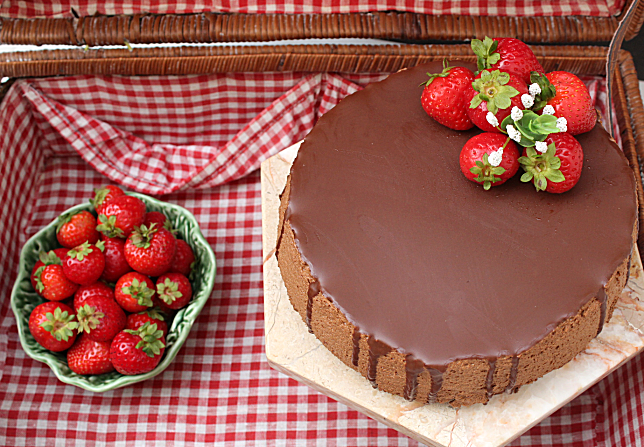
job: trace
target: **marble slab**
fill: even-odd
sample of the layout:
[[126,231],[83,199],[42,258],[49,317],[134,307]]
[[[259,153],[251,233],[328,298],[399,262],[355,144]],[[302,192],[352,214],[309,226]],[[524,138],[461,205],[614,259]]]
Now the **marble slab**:
[[369,382],[334,356],[309,332],[301,318],[291,306],[275,257],[278,218],[279,196],[283,189],[290,167],[299,147],[299,143],[266,160],[261,166],[265,307],[265,327],[266,353],[269,364],[279,371],[427,445],[441,447],[494,447],[506,444],[570,401],[644,349],[644,274],[638,252],[634,253],[629,283],[617,305],[611,322],[605,325],[600,335],[590,343],[587,349],[565,366],[546,375],[532,384],[521,387],[518,393],[495,395],[487,405],[478,404],[456,410],[445,404],[419,404],[373,389]]

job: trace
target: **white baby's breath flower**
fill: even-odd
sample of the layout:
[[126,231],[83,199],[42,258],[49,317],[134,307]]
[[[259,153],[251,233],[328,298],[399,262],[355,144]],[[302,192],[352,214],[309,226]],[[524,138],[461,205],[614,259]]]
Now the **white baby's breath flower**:
[[523,94],[521,97],[521,99],[522,103],[525,108],[529,108],[533,106],[534,104],[534,98],[529,94]]
[[535,149],[539,152],[541,153],[545,153],[547,151],[548,147],[547,143],[544,141],[537,141],[535,145]]
[[488,156],[488,161],[490,165],[495,167],[499,166],[502,160],[503,151],[503,147],[501,147],[496,151],[491,152]]
[[551,105],[547,105],[543,108],[542,113],[544,115],[554,115],[555,111],[553,107]]
[[567,122],[566,118],[562,117],[561,117],[557,119],[556,123],[556,127],[562,132],[567,132]]
[[541,89],[539,85],[536,83],[532,83],[529,87],[529,92],[532,97],[534,97],[539,94],[541,93]]
[[488,112],[486,115],[486,119],[488,123],[494,127],[498,127],[499,125],[498,119],[496,117],[493,113],[488,111]]
[[512,120],[517,121],[518,121],[523,117],[523,113],[522,110],[515,106],[514,106],[511,111],[511,116]]
[[513,140],[517,142],[517,143],[521,141],[521,133],[511,125],[508,125],[506,129],[507,132],[509,137]]

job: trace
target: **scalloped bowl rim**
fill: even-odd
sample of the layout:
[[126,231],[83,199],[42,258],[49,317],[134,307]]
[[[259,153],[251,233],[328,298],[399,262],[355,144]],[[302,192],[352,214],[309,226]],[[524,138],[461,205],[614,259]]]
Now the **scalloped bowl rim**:
[[[191,303],[196,311],[195,318],[187,320],[189,324],[184,326],[184,330],[178,334],[177,340],[166,350],[160,363],[150,372],[137,375],[123,375],[108,383],[91,383],[88,378],[99,377],[78,375],[70,376],[61,371],[54,353],[46,352],[35,352],[27,345],[25,323],[14,299],[19,292],[19,284],[25,280],[25,269],[20,269],[12,290],[10,299],[11,307],[17,322],[19,337],[23,350],[33,359],[47,364],[59,380],[65,383],[77,386],[86,390],[96,392],[104,392],[123,387],[149,379],[161,373],[171,364],[186,340],[196,319],[208,300],[212,292],[216,275],[216,259],[212,248],[203,235],[195,217],[188,209],[172,203],[164,202],[143,194],[132,192],[126,192],[127,195],[133,196],[162,208],[170,208],[183,215],[198,229],[194,233],[196,241],[205,247],[204,252],[211,267],[207,274],[207,278],[201,291],[193,296]],[[26,260],[27,248],[55,225],[58,217],[27,240],[20,253],[19,266],[25,265]],[[70,207],[65,212],[92,210],[91,204],[87,202]],[[186,308],[182,308],[174,317],[172,326],[168,329],[169,333],[174,329],[178,314],[183,315]]]

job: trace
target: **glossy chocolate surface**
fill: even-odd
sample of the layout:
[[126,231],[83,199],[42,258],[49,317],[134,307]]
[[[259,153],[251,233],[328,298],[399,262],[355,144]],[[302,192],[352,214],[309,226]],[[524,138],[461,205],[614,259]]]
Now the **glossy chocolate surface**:
[[494,359],[503,355],[515,355],[534,345],[566,318],[576,314],[583,305],[596,296],[631,250],[631,236],[636,217],[635,182],[627,161],[599,123],[592,132],[577,136],[584,150],[584,171],[578,185],[566,194],[537,193],[533,185],[519,182],[520,173],[503,185],[487,190],[465,178],[459,169],[459,153],[465,141],[480,131],[456,132],[441,125],[428,116],[420,106],[421,84],[427,78],[426,73],[442,71],[440,62],[400,72],[349,97],[321,118],[301,147],[291,172],[291,195],[286,217],[291,223],[300,253],[319,282],[316,286],[337,305],[360,331],[439,370],[454,360],[472,357]]

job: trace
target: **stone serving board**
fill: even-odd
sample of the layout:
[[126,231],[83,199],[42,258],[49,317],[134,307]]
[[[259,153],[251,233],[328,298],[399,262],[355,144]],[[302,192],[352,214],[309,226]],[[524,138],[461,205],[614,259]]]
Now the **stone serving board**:
[[374,389],[364,377],[348,367],[327,350],[307,328],[300,316],[291,306],[277,263],[275,252],[277,235],[279,196],[283,190],[290,167],[299,147],[299,143],[262,162],[261,175],[264,272],[265,335],[266,353],[269,364],[277,370],[427,445],[449,447],[494,447],[503,445],[514,439],[570,401],[641,351],[644,346],[644,274],[639,254],[635,248],[628,285],[618,302],[612,319],[582,353],[565,366],[546,375],[534,383],[523,386],[516,394],[504,394],[493,396],[487,405],[478,404],[457,410],[445,404],[420,404]]

